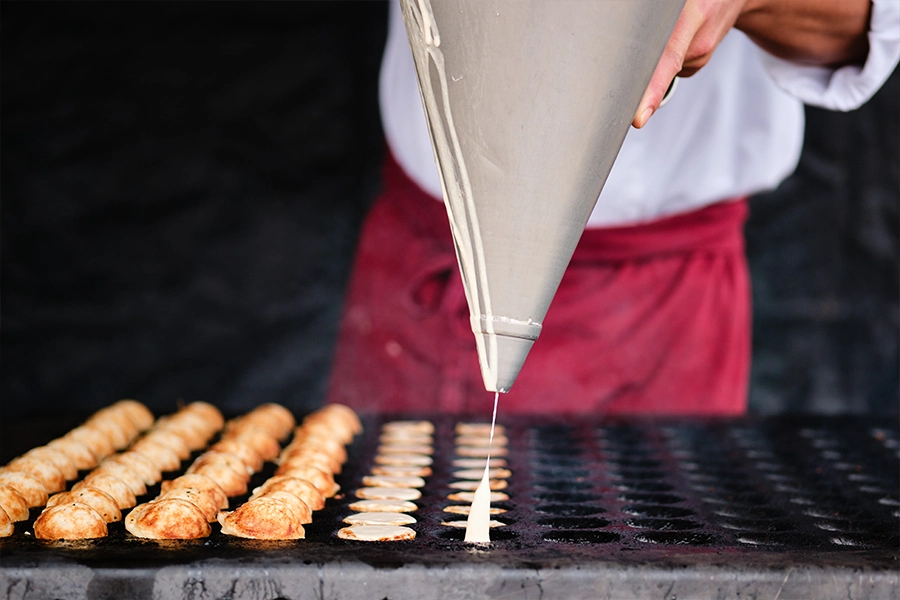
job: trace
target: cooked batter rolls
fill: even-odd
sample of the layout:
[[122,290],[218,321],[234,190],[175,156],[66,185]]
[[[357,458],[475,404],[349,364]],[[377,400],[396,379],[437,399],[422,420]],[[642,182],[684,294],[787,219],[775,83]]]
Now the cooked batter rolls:
[[338,537],[347,540],[381,542],[392,541],[413,540],[416,536],[416,532],[412,529],[404,526],[384,525],[357,525],[343,528],[338,531]]
[[289,468],[294,465],[310,465],[332,473],[337,474],[341,472],[342,466],[337,460],[325,453],[311,448],[303,448],[298,451],[284,458],[281,462],[280,467]]
[[169,498],[154,501],[137,506],[125,517],[125,526],[127,531],[138,537],[152,539],[194,539],[206,537],[210,534],[211,530],[209,523],[203,513],[195,504],[179,498]]
[[98,461],[113,453],[116,449],[112,442],[101,430],[86,425],[82,425],[73,429],[64,436],[64,439],[71,439],[84,444],[89,448]]
[[295,495],[314,511],[321,510],[325,505],[325,497],[314,484],[307,480],[300,478],[285,476],[274,476],[263,483],[263,485],[253,490],[253,494],[250,499],[271,491],[284,491]]
[[[482,462],[482,468],[475,468],[455,471],[453,474],[453,478],[459,479],[480,480],[484,474],[483,461]],[[511,471],[504,468],[488,468],[488,477],[491,479],[505,479],[511,477]]]
[[382,500],[386,499],[395,500],[405,500],[410,501],[420,499],[422,494],[419,490],[412,488],[384,487],[368,487],[358,489],[355,493],[358,498],[365,499]]
[[66,485],[66,480],[62,472],[51,461],[35,457],[22,456],[13,460],[1,469],[4,471],[14,471],[26,473],[37,479],[48,493],[54,493],[65,489]]
[[381,444],[377,450],[378,454],[416,454],[429,455],[433,454],[433,447],[426,445],[398,444],[389,444]]
[[371,469],[372,475],[395,476],[399,476],[403,477],[407,476],[426,477],[431,476],[433,472],[430,466],[416,466],[394,465],[374,465]]
[[362,512],[360,513],[352,514],[344,518],[343,522],[351,526],[366,525],[409,525],[417,522],[415,518],[405,513],[391,512]]
[[[459,492],[448,494],[447,498],[452,501],[466,502],[471,504],[474,500],[474,492],[468,491]],[[490,503],[501,502],[509,500],[509,496],[503,492],[490,492]]]
[[0,508],[4,509],[11,521],[16,522],[29,519],[29,507],[24,497],[14,488],[6,484],[0,483]]
[[416,511],[419,507],[414,503],[409,501],[399,500],[359,500],[349,504],[349,509],[358,512],[399,512],[404,513]]
[[161,493],[165,494],[170,491],[180,489],[196,489],[208,495],[219,509],[224,509],[228,507],[228,496],[218,483],[206,476],[194,473],[196,474],[186,474],[171,480],[163,481],[161,485]]
[[418,421],[410,421],[393,421],[382,424],[382,430],[385,432],[395,432],[399,431],[412,433],[432,435],[434,432],[434,425],[429,421],[422,420]]
[[164,441],[159,441],[155,438],[146,436],[136,442],[131,447],[131,451],[136,452],[148,459],[157,468],[163,472],[171,472],[179,469],[181,465],[181,459],[178,454],[171,448],[165,445]]
[[0,538],[7,537],[11,536],[14,532],[14,526],[13,522],[10,518],[4,509],[0,505]]
[[55,506],[75,503],[79,503],[87,505],[94,509],[104,520],[107,523],[121,521],[122,516],[121,511],[114,499],[103,491],[90,487],[83,487],[76,491],[63,492],[50,497],[47,503],[47,508],[51,508]]
[[208,522],[215,522],[219,509],[216,502],[211,495],[196,488],[186,487],[180,487],[172,489],[158,496],[157,500],[175,499],[175,498],[187,501],[196,506],[204,515]]
[[306,536],[301,517],[290,503],[278,498],[262,497],[244,503],[234,511],[229,513],[223,512],[218,516],[224,534],[253,539],[301,539]]
[[4,484],[12,488],[20,494],[25,500],[29,508],[43,506],[47,503],[48,493],[41,482],[35,477],[25,472],[0,470],[0,483]]
[[457,446],[455,451],[457,455],[465,457],[470,457],[487,458],[488,456],[497,457],[502,457],[506,456],[508,452],[506,448],[500,447],[489,448],[486,446]]
[[57,505],[42,512],[35,521],[34,526],[35,537],[39,539],[55,540],[60,539],[89,539],[105,537],[108,532],[106,523],[101,515],[88,505],[77,502]]
[[[469,480],[452,481],[448,484],[448,488],[460,490],[475,491],[481,481]],[[507,488],[508,484],[506,480],[489,480],[489,489],[497,491],[502,490]]]
[[121,464],[129,469],[142,480],[145,485],[153,485],[161,481],[162,477],[161,471],[151,460],[140,453],[135,451],[128,451],[116,454],[105,459],[104,463],[108,462]]
[[283,450],[280,458],[288,456],[297,451],[301,450],[305,447],[312,447],[325,452],[343,464],[347,461],[347,452],[345,446],[333,438],[327,438],[319,434],[307,432],[301,428],[297,428],[292,442],[287,446]]
[[127,484],[117,477],[106,473],[96,473],[92,472],[86,476],[83,480],[77,483],[72,487],[72,491],[77,491],[85,487],[92,487],[100,490],[106,493],[114,499],[120,509],[131,508],[137,504],[136,497]]
[[48,446],[41,446],[31,450],[23,455],[24,458],[34,457],[50,461],[62,474],[65,480],[71,480],[76,478],[78,474],[78,468],[72,459],[58,448],[52,448]]
[[80,470],[90,469],[96,466],[99,461],[87,445],[70,438],[58,438],[48,443],[45,447],[58,450],[64,453],[75,465]]
[[375,475],[363,476],[362,482],[365,487],[388,487],[411,488],[422,488],[425,484],[425,480],[417,476],[395,476]]
[[375,456],[374,461],[376,464],[383,465],[411,466],[430,466],[433,462],[432,458],[426,455],[414,454],[380,454]]
[[288,464],[280,466],[275,475],[301,478],[309,481],[327,498],[333,497],[340,487],[335,482],[332,474],[320,468],[304,465],[293,465]]
[[256,472],[260,471],[264,465],[264,459],[259,453],[250,446],[232,438],[233,439],[223,439],[209,447],[209,451],[219,451],[226,452],[238,457],[251,471]]
[[[471,505],[449,505],[441,509],[445,512],[456,514],[470,515],[471,510]],[[489,514],[495,515],[496,514],[501,514],[507,512],[506,509],[495,507],[491,507],[489,510]]]
[[135,496],[141,496],[147,493],[146,487],[140,474],[136,472],[129,467],[120,463],[105,461],[92,471],[88,477],[95,477],[100,474],[107,474],[116,477],[125,483]]

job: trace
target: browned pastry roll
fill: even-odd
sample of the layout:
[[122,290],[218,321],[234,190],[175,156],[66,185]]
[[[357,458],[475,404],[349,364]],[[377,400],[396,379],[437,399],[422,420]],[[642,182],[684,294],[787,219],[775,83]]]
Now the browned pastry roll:
[[248,468],[254,472],[258,472],[263,468],[264,460],[262,456],[249,445],[241,442],[237,439],[231,438],[221,440],[209,447],[209,451],[220,451],[229,453],[241,459]]
[[121,511],[116,502],[110,495],[98,489],[89,486],[85,486],[75,491],[61,492],[50,497],[47,503],[47,508],[51,508],[58,505],[63,504],[79,503],[87,505],[94,509],[107,523],[121,521]]
[[356,435],[363,431],[363,426],[358,416],[354,410],[345,405],[337,403],[332,403],[324,406],[320,411],[330,415],[335,415]]
[[104,492],[113,498],[120,509],[125,509],[135,506],[136,502],[136,497],[127,484],[117,477],[106,473],[96,473],[92,472],[86,476],[83,480],[77,483],[72,487],[71,491],[77,491],[85,487],[91,487]]
[[214,480],[225,492],[229,496],[236,496],[247,492],[247,487],[251,474],[245,464],[237,457],[229,453],[218,451],[211,451],[203,454],[194,461],[187,471],[188,475],[194,473],[204,475]]
[[278,490],[268,490],[258,495],[253,499],[260,498],[272,498],[280,500],[291,506],[299,518],[301,524],[307,524],[312,522],[312,511],[310,507],[297,496],[289,492]]
[[191,449],[185,440],[175,432],[170,430],[158,428],[154,428],[146,434],[144,438],[135,443],[133,450],[141,451],[141,446],[148,440],[161,444],[170,449],[178,456],[179,462],[190,457],[191,453]]
[[284,440],[295,426],[296,422],[291,412],[283,406],[272,403],[268,403],[260,406],[243,416],[230,422],[226,427],[226,433],[248,426],[256,427],[265,431],[277,440]]
[[234,440],[250,447],[266,461],[271,461],[275,459],[281,451],[281,447],[277,439],[265,430],[255,426],[251,422],[244,425],[239,425],[223,434],[222,439],[229,440]]
[[208,426],[202,422],[202,417],[196,414],[180,412],[174,415],[159,419],[157,424],[152,431],[153,433],[162,432],[173,434],[179,437],[190,451],[202,449],[211,435]]
[[194,504],[180,498],[169,498],[157,500],[137,506],[125,517],[125,529],[137,537],[153,539],[193,539],[206,537],[210,534],[211,530],[208,520],[201,510]]
[[140,431],[146,431],[154,424],[154,417],[152,413],[144,404],[134,400],[126,399],[115,403],[113,407],[125,414],[137,428]]
[[309,445],[325,452],[343,464],[347,461],[347,452],[345,446],[333,438],[327,437],[311,432],[304,431],[302,428],[296,428],[293,441],[282,452],[282,457],[287,456],[298,449],[305,446]]
[[125,483],[135,496],[141,496],[147,493],[146,487],[140,474],[133,470],[127,466],[117,462],[103,461],[100,465],[91,472],[88,477],[93,477],[100,474],[107,474],[116,477]]
[[323,452],[313,448],[301,447],[294,452],[283,459],[280,466],[288,468],[294,465],[309,465],[331,473],[340,473],[342,466],[337,460]]
[[11,520],[11,521],[16,522],[29,519],[29,508],[25,498],[14,488],[6,484],[0,483],[0,508],[3,508]]
[[276,471],[275,475],[293,477],[309,480],[326,498],[330,498],[338,491],[339,487],[335,482],[332,474],[319,468],[306,465],[300,465],[286,464],[281,466]]
[[102,516],[89,506],[78,502],[64,504],[60,504],[42,512],[34,523],[34,533],[37,538],[50,540],[65,539],[88,539],[104,537],[108,534],[107,526]]
[[41,482],[34,476],[24,472],[0,470],[0,483],[5,484],[17,491],[25,500],[29,508],[43,506],[45,505],[48,499],[48,493]]
[[160,495],[156,500],[161,500],[173,498],[178,498],[192,503],[202,512],[209,522],[215,522],[219,509],[213,497],[209,494],[196,488],[184,487],[178,487],[170,490]]
[[177,453],[162,441],[158,441],[154,438],[146,436],[139,440],[131,447],[131,451],[136,452],[148,459],[159,469],[163,472],[167,472],[174,471],[180,468],[181,460]]
[[17,471],[29,474],[40,481],[44,488],[49,493],[54,493],[65,489],[66,485],[66,480],[63,474],[53,463],[48,460],[35,457],[22,456],[13,460],[2,469],[5,471]]
[[13,522],[8,515],[4,509],[0,505],[0,538],[5,537],[10,537],[13,533],[15,528]]
[[216,407],[209,403],[200,401],[196,401],[191,403],[184,408],[183,412],[200,415],[204,423],[208,424],[210,434],[223,428],[225,421],[220,411]]
[[41,446],[31,450],[24,455],[24,457],[33,457],[47,460],[54,464],[60,471],[65,479],[68,481],[76,478],[78,474],[78,469],[74,461],[66,454],[58,448],[52,448],[48,446]]
[[46,447],[58,450],[68,456],[79,470],[84,470],[93,468],[99,463],[98,459],[86,444],[70,438],[58,438],[47,444]]
[[116,449],[113,443],[105,433],[99,429],[83,425],[73,429],[66,434],[63,438],[77,441],[87,446],[98,461],[107,456],[113,453]]
[[121,449],[127,447],[137,436],[139,432],[135,426],[126,416],[113,409],[107,408],[97,412],[86,421],[83,426],[89,428],[98,430],[108,437],[115,449]]
[[199,490],[205,493],[211,497],[219,509],[224,509],[228,508],[228,497],[224,490],[212,479],[203,475],[197,474],[188,474],[175,478],[177,479],[162,482],[161,487],[161,493],[164,494],[170,491],[183,488],[190,488]]
[[222,532],[228,535],[254,539],[301,539],[305,537],[305,531],[300,516],[291,504],[279,498],[265,497],[260,497],[245,503],[232,512],[220,512],[219,521],[222,527]]
[[254,490],[251,499],[270,491],[284,491],[293,494],[303,501],[313,511],[321,510],[325,505],[325,497],[314,484],[307,480],[300,478],[285,476],[275,476],[262,483],[264,484]]
[[151,460],[139,452],[133,451],[127,451],[121,453],[115,454],[107,458],[104,462],[112,462],[124,465],[136,474],[142,480],[145,485],[153,485],[161,481],[162,477],[161,469],[154,464]]
[[342,444],[345,445],[350,443],[355,435],[352,426],[343,421],[339,416],[332,414],[324,413],[317,411],[307,416],[303,421],[301,426],[303,430],[325,437],[328,436],[332,437]]

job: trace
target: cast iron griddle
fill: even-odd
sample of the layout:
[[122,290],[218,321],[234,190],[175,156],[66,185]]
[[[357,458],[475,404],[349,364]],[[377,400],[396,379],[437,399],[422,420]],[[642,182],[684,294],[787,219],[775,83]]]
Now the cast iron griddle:
[[[463,531],[441,526],[441,521],[463,517],[442,512],[452,479],[455,416],[414,415],[435,422],[435,465],[418,505],[415,541],[379,544],[345,541],[335,537],[361,478],[371,468],[381,422],[410,416],[384,415],[365,418],[366,432],[350,447],[350,460],[338,480],[346,494],[330,501],[307,529],[307,539],[285,543],[231,539],[217,530],[206,540],[161,543],[136,539],[125,533],[121,523],[111,525],[107,539],[72,543],[38,541],[24,534],[32,523],[19,523],[15,536],[0,541],[0,597],[11,598],[395,598],[509,597],[514,598],[780,598],[893,598],[900,594],[898,559],[900,555],[900,436],[897,419],[817,417],[714,420],[660,419],[566,419],[502,418],[509,438],[510,500],[502,503],[505,528],[493,530],[491,547],[474,547],[462,542]],[[271,464],[258,481],[272,474]],[[33,447],[49,440],[33,439]]]

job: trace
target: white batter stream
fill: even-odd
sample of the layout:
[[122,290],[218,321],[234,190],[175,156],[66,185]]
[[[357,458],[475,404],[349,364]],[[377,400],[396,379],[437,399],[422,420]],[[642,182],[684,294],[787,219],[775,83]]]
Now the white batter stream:
[[489,449],[484,471],[482,478],[475,492],[467,521],[465,538],[465,542],[484,543],[490,543],[490,500],[491,492],[489,478],[490,454],[492,446],[499,397],[499,393],[495,391],[495,398],[490,433]]

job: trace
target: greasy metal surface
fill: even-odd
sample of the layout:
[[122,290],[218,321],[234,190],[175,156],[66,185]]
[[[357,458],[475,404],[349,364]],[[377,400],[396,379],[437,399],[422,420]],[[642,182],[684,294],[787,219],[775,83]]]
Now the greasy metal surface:
[[502,418],[509,436],[510,500],[501,504],[506,528],[491,531],[495,542],[488,548],[472,548],[461,541],[463,532],[440,525],[440,521],[460,517],[443,512],[452,476],[454,418],[431,416],[436,425],[434,475],[428,478],[416,514],[416,540],[385,545],[338,540],[335,536],[361,477],[370,469],[382,417],[366,419],[366,434],[354,443],[346,470],[338,479],[347,495],[330,501],[308,528],[306,541],[257,542],[228,538],[216,530],[208,540],[161,543],[134,539],[118,524],[111,524],[109,539],[72,543],[42,542],[24,534],[31,523],[18,523],[15,536],[0,541],[0,597],[165,597],[167,593],[200,598],[241,597],[264,598],[349,597],[378,589],[392,590],[376,597],[440,597],[449,590],[469,590],[475,597],[501,595],[506,588],[572,594],[579,589],[618,598],[662,597],[668,588],[675,594],[752,593],[771,598],[781,588],[781,598],[804,597],[881,597],[898,593],[900,436],[896,419],[815,418],[709,421],[672,420],[556,421]]

